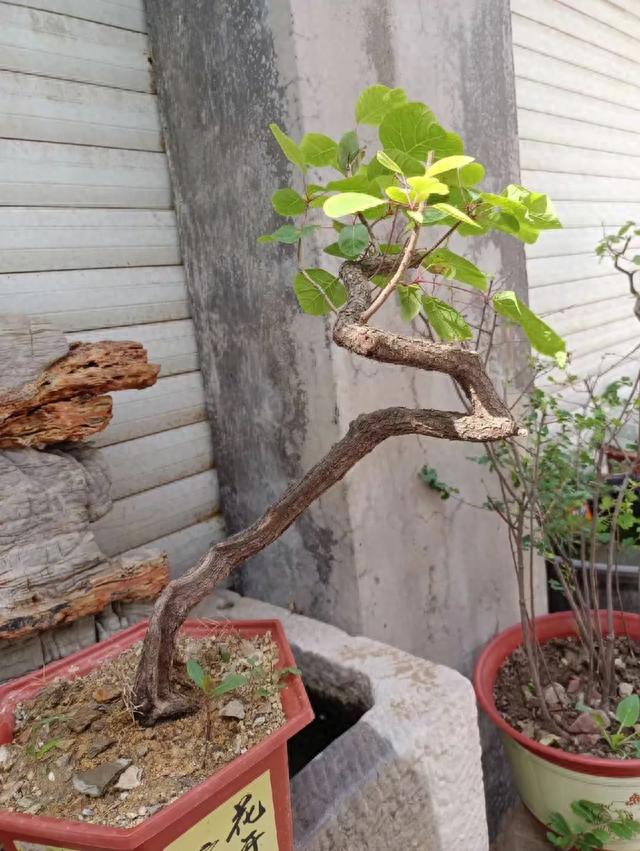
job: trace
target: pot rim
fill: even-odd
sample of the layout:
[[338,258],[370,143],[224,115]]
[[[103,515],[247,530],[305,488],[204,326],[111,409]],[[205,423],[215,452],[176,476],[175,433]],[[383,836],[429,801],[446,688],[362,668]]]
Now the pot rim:
[[[577,772],[608,777],[640,777],[640,759],[615,760],[570,753],[532,740],[510,725],[502,716],[495,704],[493,690],[498,672],[503,663],[522,643],[522,629],[520,624],[515,624],[497,635],[484,646],[474,666],[473,683],[479,705],[500,730],[527,750],[548,761]],[[555,638],[561,638],[576,635],[575,617],[571,611],[538,616],[535,620],[536,637],[543,643]],[[640,640],[640,615],[614,612],[614,630],[617,635],[628,634],[636,640]],[[601,624],[606,623],[606,610],[599,610],[598,614]]]
[[[81,846],[127,850],[153,840],[211,798],[233,784],[237,778],[246,778],[255,766],[263,764],[294,735],[315,717],[300,677],[294,677],[281,694],[285,723],[259,743],[234,759],[140,824],[130,828],[86,823],[78,820],[54,818],[46,815],[32,815],[0,809],[0,834],[18,837],[21,833],[36,838],[26,840],[49,843],[53,840],[63,847]],[[144,620],[78,652],[0,686],[0,745],[11,741],[13,730],[13,712],[17,703],[35,694],[50,682],[68,672],[74,677],[88,673],[104,661],[118,655],[143,638],[147,630],[148,620]],[[232,629],[247,637],[270,632],[280,652],[280,664],[293,667],[295,661],[282,623],[275,619],[220,621],[208,619],[194,619],[184,622],[181,633],[196,637],[203,637],[219,631],[225,633]]]

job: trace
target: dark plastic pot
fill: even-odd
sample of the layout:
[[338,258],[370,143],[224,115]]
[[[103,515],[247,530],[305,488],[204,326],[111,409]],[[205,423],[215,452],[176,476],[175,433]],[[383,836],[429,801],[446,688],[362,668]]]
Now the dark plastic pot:
[[[261,743],[243,754],[138,826],[129,829],[102,826],[0,810],[0,842],[6,851],[24,851],[24,843],[35,843],[54,848],[131,851],[157,851],[166,847],[176,851],[197,851],[206,845],[208,851],[218,848],[228,851],[240,851],[245,847],[239,834],[227,842],[229,827],[235,812],[234,806],[250,793],[258,813],[258,800],[266,810],[259,820],[246,826],[262,834],[257,846],[260,851],[289,851],[293,848],[287,753],[287,741],[314,718],[302,681],[293,677],[281,694],[286,723]],[[73,679],[94,669],[105,660],[116,656],[144,637],[147,624],[143,622],[99,643],[0,688],[0,743],[12,741],[15,704],[33,696],[55,678]],[[279,666],[292,666],[295,662],[280,622],[272,620],[233,623],[233,628],[246,638],[270,632],[280,651]],[[221,631],[228,632],[229,625],[199,620],[186,622],[183,632],[191,636],[202,637]]]
[[[473,680],[479,705],[502,732],[504,743],[519,794],[526,806],[540,822],[546,825],[552,812],[561,812],[571,823],[577,820],[571,809],[571,802],[583,799],[627,809],[633,813],[634,818],[640,820],[640,806],[634,802],[636,794],[640,802],[640,759],[604,759],[570,753],[533,741],[507,723],[496,708],[493,691],[498,672],[503,663],[522,643],[522,631],[520,625],[515,625],[499,634],[486,645],[476,663]],[[561,612],[537,618],[535,624],[538,640],[543,644],[551,639],[576,635],[574,615],[569,612]],[[640,615],[616,613],[614,615],[614,628],[617,635],[627,635],[640,641]],[[618,851],[640,851],[640,837],[633,840],[613,842],[609,847]],[[598,616],[604,628],[606,612],[600,611]]]

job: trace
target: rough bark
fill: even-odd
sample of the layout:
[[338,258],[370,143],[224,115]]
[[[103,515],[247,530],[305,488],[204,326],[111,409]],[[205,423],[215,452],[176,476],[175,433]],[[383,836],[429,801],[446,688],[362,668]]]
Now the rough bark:
[[[0,392],[0,448],[33,447],[37,448],[68,441],[77,442],[104,429],[111,419],[111,399],[103,394],[111,391],[147,387],[155,383],[160,366],[147,363],[146,352],[141,343],[105,341],[96,343],[75,343],[70,346],[67,353],[25,381]],[[9,363],[5,372],[11,371]]]
[[[342,263],[340,276],[348,292],[347,303],[338,314],[333,333],[334,343],[358,355],[381,362],[446,374],[455,380],[469,402],[470,413],[396,407],[363,414],[351,423],[347,433],[300,481],[293,485],[251,526],[214,546],[190,571],[169,584],[156,603],[144,643],[134,689],[136,706],[141,723],[149,725],[160,719],[182,714],[193,708],[182,698],[172,693],[170,682],[177,634],[189,611],[237,567],[272,543],[320,496],[348,473],[356,463],[389,437],[412,434],[454,440],[485,442],[508,438],[518,433],[518,428],[507,408],[497,394],[477,353],[454,345],[434,343],[393,334],[367,325],[371,300],[369,278],[385,266],[385,271],[394,271],[388,264],[402,261],[370,256],[364,261]],[[417,252],[409,257],[409,265],[418,265],[422,255]]]

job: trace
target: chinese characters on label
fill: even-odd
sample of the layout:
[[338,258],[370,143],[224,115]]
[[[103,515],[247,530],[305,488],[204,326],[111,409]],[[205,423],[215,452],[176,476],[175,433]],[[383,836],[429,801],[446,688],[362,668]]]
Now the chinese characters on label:
[[237,793],[168,846],[166,851],[278,851],[277,837],[269,772],[267,772]]

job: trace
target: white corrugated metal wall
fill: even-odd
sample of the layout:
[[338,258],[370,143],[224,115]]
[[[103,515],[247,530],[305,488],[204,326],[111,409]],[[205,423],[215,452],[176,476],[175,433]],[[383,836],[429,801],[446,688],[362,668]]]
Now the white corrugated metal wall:
[[[605,227],[609,232],[629,219],[640,221],[640,0],[511,0],[522,183],[528,187],[548,193],[556,203],[565,230],[543,233],[537,244],[526,247],[530,303],[568,342],[575,372],[586,376],[613,362],[640,342],[640,325],[634,316],[626,278],[593,253]],[[634,242],[640,254],[640,238]]]
[[176,225],[153,85],[142,0],[18,0],[0,3],[0,312],[35,314],[51,319],[74,340],[135,339],[146,345],[150,360],[161,363],[161,377],[152,389],[114,393],[114,420],[96,441],[111,468],[115,501],[112,511],[95,525],[96,538],[110,556],[147,544],[167,549],[174,572],[186,569],[221,532],[217,484],[194,337],[178,246]]

